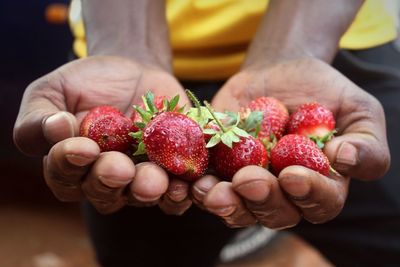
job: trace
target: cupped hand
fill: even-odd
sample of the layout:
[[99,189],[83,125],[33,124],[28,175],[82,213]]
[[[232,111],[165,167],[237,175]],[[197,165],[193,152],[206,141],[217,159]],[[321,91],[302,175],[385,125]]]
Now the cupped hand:
[[332,174],[328,177],[301,166],[289,166],[276,177],[266,170],[256,166],[248,166],[238,171],[233,177],[232,182],[219,182],[216,177],[207,176],[198,181],[192,189],[196,202],[200,205],[224,219],[229,226],[245,226],[258,222],[270,228],[285,228],[297,224],[302,217],[313,223],[322,223],[335,217],[342,209],[348,193],[349,177],[365,180],[376,179],[384,175],[390,165],[390,153],[387,145],[385,119],[382,106],[374,97],[367,93],[330,66],[316,59],[305,58],[284,61],[268,65],[249,65],[229,80],[216,95],[212,103],[217,110],[237,110],[259,96],[272,96],[282,101],[292,113],[299,105],[307,102],[316,101],[330,109],[335,115],[338,132],[336,137],[326,144],[324,150],[332,165],[340,174]]
[[102,213],[112,213],[127,205],[143,206],[158,205],[168,214],[181,214],[192,205],[188,197],[188,185],[181,180],[169,179],[167,174],[163,169],[152,163],[141,163],[135,166],[128,156],[119,152],[101,152],[97,144],[88,138],[78,137],[78,127],[85,114],[93,107],[101,105],[112,105],[128,115],[132,112],[132,104],[140,102],[143,94],[150,90],[156,94],[170,96],[181,95],[181,106],[188,101],[182,88],[175,78],[160,68],[142,65],[127,59],[106,56],[76,60],[63,66],[30,84],[25,92],[14,128],[14,141],[18,148],[27,155],[44,155],[44,176],[47,184],[57,198],[63,201],[76,201],[86,198]]

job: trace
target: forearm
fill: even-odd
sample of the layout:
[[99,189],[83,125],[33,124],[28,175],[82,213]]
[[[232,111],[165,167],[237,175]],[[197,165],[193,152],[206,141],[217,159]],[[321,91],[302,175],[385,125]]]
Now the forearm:
[[149,0],[118,0],[114,1],[102,0],[83,0],[82,4],[88,50],[88,55],[111,55],[120,56],[133,59],[144,64],[150,64],[159,66],[170,71],[171,69],[171,54],[165,8],[165,1],[161,0],[147,1]]
[[313,57],[318,58],[326,62],[331,62],[337,51],[339,41],[341,37],[350,25],[362,4],[364,0],[337,0],[333,1],[325,0],[271,0],[267,11],[252,42],[244,66],[251,64],[261,59],[273,61],[298,57]]

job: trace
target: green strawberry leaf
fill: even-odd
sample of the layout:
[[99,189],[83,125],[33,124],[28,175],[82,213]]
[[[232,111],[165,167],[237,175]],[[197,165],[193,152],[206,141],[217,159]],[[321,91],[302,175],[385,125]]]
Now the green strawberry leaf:
[[152,113],[151,113],[148,111],[142,109],[141,107],[134,105],[134,109],[138,112],[144,122],[148,122],[150,121],[152,117]]
[[163,101],[163,105],[162,109],[163,111],[167,111],[169,106],[169,102],[167,98],[164,98]]
[[143,142],[140,142],[137,147],[137,149],[135,153],[132,155],[135,156],[146,154],[146,151],[145,146]]
[[221,131],[225,133],[226,131],[227,133],[227,130],[218,118],[216,114],[210,104],[206,101],[204,101],[205,106],[209,112],[212,116],[215,121],[215,122],[221,130]]
[[249,115],[245,120],[244,125],[244,129],[249,130],[247,131],[252,131],[258,127],[261,123],[263,119],[263,112],[261,111],[254,111],[249,114]]
[[210,148],[213,147],[218,144],[221,140],[221,136],[218,134],[217,134],[213,136],[206,145],[206,148]]
[[177,95],[171,99],[168,104],[168,111],[174,111],[174,110],[176,107],[179,101],[180,97],[181,96]]
[[[213,119],[213,118],[210,112],[204,107],[200,107],[200,109],[199,108],[190,108],[186,115],[190,118],[197,122],[202,128],[209,122],[209,120]],[[199,115],[199,110],[200,110],[200,114]]]
[[158,111],[154,104],[154,94],[150,91],[149,91],[144,95],[146,96],[142,97],[144,104],[147,110],[148,110],[153,114],[157,112],[159,112]]
[[324,145],[324,141],[323,143],[320,139],[316,139],[316,145],[321,149],[323,149],[325,144]]
[[216,117],[217,118],[221,120],[226,120],[228,117],[228,115],[224,113],[218,112],[214,112],[214,113]]
[[142,131],[139,131],[135,132],[129,132],[131,133],[127,134],[135,139],[141,140],[142,138],[143,131],[142,133]]
[[204,129],[203,132],[204,134],[213,135],[214,135],[218,133],[215,129]]
[[255,129],[254,133],[254,137],[258,137],[259,133],[261,129],[261,124],[258,124]]
[[238,120],[238,114],[230,111],[225,111],[224,116],[225,114],[225,118],[228,117],[228,119],[226,123],[228,125],[234,125]]
[[176,112],[181,113],[183,113],[186,107],[186,105],[183,106],[176,111]]
[[[229,131],[227,132],[226,132],[221,135],[221,139],[222,143],[229,147],[230,148],[232,148],[233,142],[232,138],[232,134],[229,134],[233,132]],[[235,136],[234,133],[233,136]]]
[[140,129],[144,129],[146,125],[146,123],[142,122],[134,122],[134,125]]
[[239,142],[240,140],[239,136],[234,133],[233,131],[230,131],[226,134],[230,134],[229,135],[233,143]]
[[234,133],[238,136],[242,137],[246,137],[250,136],[250,134],[246,132],[246,131],[235,126],[235,127],[232,128],[233,133]]

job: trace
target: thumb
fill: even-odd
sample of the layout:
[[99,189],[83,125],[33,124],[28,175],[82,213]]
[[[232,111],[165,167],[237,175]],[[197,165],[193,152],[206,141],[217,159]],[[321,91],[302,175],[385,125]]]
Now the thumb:
[[363,180],[372,180],[382,177],[388,170],[390,163],[390,154],[387,144],[381,141],[369,134],[353,133],[349,133],[334,138],[325,145],[324,152],[328,157],[333,168],[344,175]]
[[51,145],[64,139],[77,135],[78,131],[78,125],[75,116],[70,113],[65,111],[65,105],[63,101],[64,97],[62,94],[62,90],[58,90],[49,86],[47,82],[42,82],[38,81],[30,85],[25,92],[22,101],[17,119],[14,128],[13,136],[15,145],[24,153],[28,155],[43,155],[47,153]]

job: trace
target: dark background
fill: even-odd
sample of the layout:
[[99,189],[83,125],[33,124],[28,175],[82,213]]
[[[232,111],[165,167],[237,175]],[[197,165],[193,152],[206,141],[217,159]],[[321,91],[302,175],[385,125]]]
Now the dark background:
[[67,22],[54,24],[46,20],[45,11],[50,5],[56,3],[66,4],[70,1],[45,1],[41,0],[7,1],[2,0],[0,4],[0,105],[0,123],[1,127],[0,136],[0,165],[2,185],[0,189],[0,201],[10,201],[53,200],[52,196],[45,187],[41,177],[41,159],[32,159],[21,154],[15,147],[12,141],[12,131],[23,93],[29,83],[66,62],[71,49],[72,37]]

